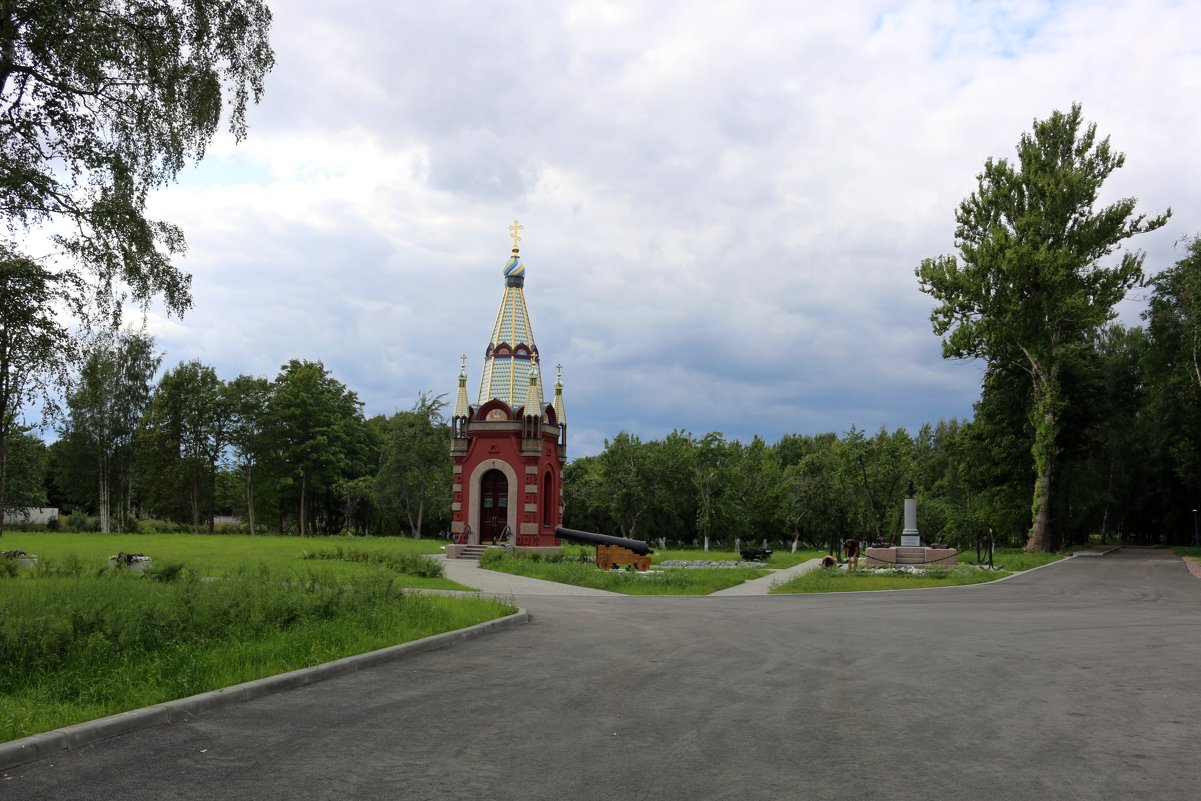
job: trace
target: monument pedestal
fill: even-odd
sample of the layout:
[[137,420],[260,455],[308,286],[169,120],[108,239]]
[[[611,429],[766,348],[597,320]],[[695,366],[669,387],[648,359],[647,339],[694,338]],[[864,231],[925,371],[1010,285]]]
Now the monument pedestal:
[[928,566],[935,565],[951,567],[957,563],[957,550],[953,548],[931,548],[922,546],[919,532],[917,528],[917,502],[914,496],[916,491],[911,481],[908,491],[908,496],[904,502],[904,527],[901,537],[900,547],[870,547],[865,550],[864,555],[867,566],[906,567],[923,569]]
[[903,547],[868,547],[864,553],[866,566],[908,567],[923,568],[930,565],[955,566],[957,559],[957,550],[953,548]]

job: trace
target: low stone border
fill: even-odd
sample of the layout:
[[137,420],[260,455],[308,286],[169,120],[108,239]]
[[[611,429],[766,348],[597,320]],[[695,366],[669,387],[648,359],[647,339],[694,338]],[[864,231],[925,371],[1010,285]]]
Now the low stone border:
[[333,678],[407,656],[447,646],[460,641],[528,622],[529,614],[521,607],[514,614],[472,626],[294,671],[259,679],[177,700],[113,715],[6,742],[0,744],[0,771],[52,756],[63,750],[74,749],[105,739],[156,725],[186,721],[198,713]]

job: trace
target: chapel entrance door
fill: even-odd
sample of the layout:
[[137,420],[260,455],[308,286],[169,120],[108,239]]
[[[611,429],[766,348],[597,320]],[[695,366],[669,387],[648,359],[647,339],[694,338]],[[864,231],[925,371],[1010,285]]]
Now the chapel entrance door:
[[498,469],[488,470],[481,478],[480,507],[480,544],[491,544],[494,539],[499,541],[507,523],[508,488],[506,475]]

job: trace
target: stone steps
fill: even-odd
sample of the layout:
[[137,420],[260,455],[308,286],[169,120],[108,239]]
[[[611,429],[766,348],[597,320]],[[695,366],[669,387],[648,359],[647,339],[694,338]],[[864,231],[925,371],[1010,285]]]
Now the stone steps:
[[489,546],[485,545],[465,545],[456,558],[478,560],[485,553]]

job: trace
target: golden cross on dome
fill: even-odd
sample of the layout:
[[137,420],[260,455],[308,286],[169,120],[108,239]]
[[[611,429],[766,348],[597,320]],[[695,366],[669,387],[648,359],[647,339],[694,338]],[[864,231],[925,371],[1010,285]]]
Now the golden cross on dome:
[[562,363],[558,363],[557,365],[556,363],[557,373],[557,377],[561,379],[561,376],[563,365]]
[[468,357],[465,353],[460,356],[461,360],[461,370],[465,370],[466,361]]
[[524,226],[522,225],[515,219],[513,225],[509,226],[513,240],[513,249],[515,253],[518,249],[518,243],[523,239],[519,235],[519,231],[524,230]]

